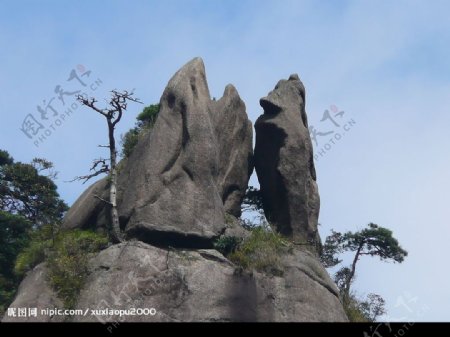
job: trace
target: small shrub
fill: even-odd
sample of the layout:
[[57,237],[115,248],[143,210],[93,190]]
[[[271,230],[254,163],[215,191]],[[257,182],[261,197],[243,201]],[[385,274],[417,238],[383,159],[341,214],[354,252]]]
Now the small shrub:
[[47,260],[47,264],[49,272],[49,279],[50,283],[57,293],[59,298],[63,301],[66,308],[74,308],[78,295],[83,286],[88,273],[88,262],[91,255],[106,247],[108,243],[107,237],[91,231],[87,231],[75,230],[76,231],[64,232],[59,234],[52,251],[49,255]]
[[137,128],[133,128],[128,131],[121,137],[122,145],[122,156],[128,158],[131,154],[138,141],[139,137],[139,129]]
[[360,307],[359,302],[354,296],[350,296],[349,298],[344,298],[342,302],[343,302],[343,306],[348,318],[350,322],[368,322],[370,321],[364,314]]
[[136,117],[137,121],[137,127],[141,128],[142,127],[148,127],[150,128],[154,126],[160,110],[160,105],[158,104],[154,104],[148,106],[144,108],[142,112]]
[[278,276],[283,275],[283,268],[280,260],[280,256],[291,251],[291,245],[286,239],[279,234],[274,232],[268,231],[261,227],[259,227],[252,230],[250,237],[243,241],[234,252],[231,253],[228,258],[233,262],[245,269],[254,269],[258,271],[267,273]]
[[16,274],[21,277],[25,275],[26,272],[30,270],[35,266],[40,263],[44,261],[46,257],[46,252],[51,248],[52,244],[52,240],[38,240],[30,242],[32,243],[27,247],[17,256],[14,270]]
[[46,226],[39,230],[33,238],[29,246],[24,249],[18,256],[15,263],[15,272],[18,276],[22,276],[28,271],[38,264],[45,261],[48,269],[48,278],[50,283],[64,303],[67,308],[73,308],[76,303],[76,299],[83,285],[88,272],[88,260],[91,255],[107,246],[108,240],[106,236],[90,231],[83,231],[79,230],[59,232],[58,234],[53,234],[51,227]]
[[377,319],[379,317],[386,313],[385,306],[385,300],[379,295],[371,293],[366,296],[366,298],[360,298],[354,293],[347,295],[345,293],[341,295],[344,309],[348,317],[349,321],[354,322],[375,322]]
[[44,225],[31,235],[31,239],[27,247],[26,247],[20,252],[16,258],[15,262],[14,269],[15,274],[19,277],[23,277],[25,273],[33,268],[40,263],[44,261],[49,251],[53,245],[53,239],[56,234],[55,234],[58,230],[58,226],[55,224],[47,224],[49,225]]
[[147,131],[152,129],[155,123],[159,113],[160,107],[159,103],[154,105],[150,105],[144,108],[142,112],[136,117],[136,126],[128,131],[121,137],[122,147],[122,153],[121,153],[124,158],[128,158],[133,151],[139,140],[145,133]]
[[242,240],[238,238],[233,236],[222,236],[214,242],[214,248],[226,256],[235,251]]
[[2,317],[9,306],[12,302],[16,293],[17,288],[15,285],[15,280],[8,279],[3,276],[0,273],[0,317]]

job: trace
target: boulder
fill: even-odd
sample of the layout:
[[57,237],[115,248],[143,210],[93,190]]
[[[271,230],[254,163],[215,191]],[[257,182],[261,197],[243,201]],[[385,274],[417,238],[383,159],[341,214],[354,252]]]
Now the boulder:
[[[45,263],[41,263],[28,273],[24,280],[20,284],[16,297],[9,307],[18,314],[19,309],[25,308],[26,312],[26,315],[21,317],[4,315],[2,322],[61,322],[65,320],[64,316],[50,312],[50,310],[63,309],[63,304],[48,283],[47,278],[47,269]],[[29,309],[33,310],[36,309],[36,316],[29,315]]]
[[109,188],[108,179],[106,178],[101,179],[94,183],[86,189],[70,208],[66,214],[63,221],[62,228],[67,230],[72,229],[107,228],[110,217],[104,202],[97,198],[96,197],[107,199],[109,194]]
[[[214,250],[182,250],[158,248],[138,241],[132,241],[112,246],[101,252],[90,261],[90,274],[79,297],[77,308],[89,314],[72,316],[69,320],[79,322],[98,322],[114,324],[114,322],[240,322],[295,322],[346,321],[347,319],[338,296],[338,290],[320,263],[312,254],[297,249],[283,257],[284,273],[283,277],[254,272],[242,272],[221,254]],[[57,300],[52,292],[37,293],[35,289],[44,287],[45,278],[28,282],[29,275],[20,290],[17,298],[23,298],[24,291],[30,294],[27,304],[36,303],[36,299],[45,297],[45,303],[52,303]],[[145,309],[138,314],[132,315],[133,310]],[[102,309],[118,310],[115,312],[101,312]],[[35,320],[49,320],[49,317],[39,317]],[[118,309],[128,314],[120,317]],[[14,321],[22,321],[19,317]]]
[[210,239],[218,236],[224,229],[224,209],[217,183],[219,168],[219,149],[210,107],[211,101],[203,61],[197,57],[180,69],[169,82],[160,100],[160,111],[153,130],[138,143],[118,177],[118,211],[129,237],[135,237],[147,242],[163,244],[170,241],[172,245],[184,245],[205,246]]
[[256,136],[256,141],[254,157],[256,171],[260,184],[265,214],[270,223],[282,234],[293,239],[296,243],[317,246],[320,242],[317,229],[320,204],[313,157],[313,150],[308,128],[307,116],[305,110],[305,89],[298,76],[294,74],[287,80],[280,80],[274,90],[259,101],[264,110],[264,114],[260,116],[255,124]]

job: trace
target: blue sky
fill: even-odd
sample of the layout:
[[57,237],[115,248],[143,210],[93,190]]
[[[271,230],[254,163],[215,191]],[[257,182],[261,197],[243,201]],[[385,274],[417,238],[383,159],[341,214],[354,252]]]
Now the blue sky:
[[[9,151],[16,160],[29,161],[34,157],[43,157],[54,162],[59,173],[58,185],[61,196],[71,205],[86,185],[64,182],[87,171],[92,159],[103,154],[96,144],[106,144],[106,127],[101,117],[80,107],[37,148],[19,128],[29,112],[39,118],[36,106],[53,97],[56,84],[71,90],[83,89],[73,81],[67,82],[70,71],[80,65],[92,71],[87,81],[102,80],[94,93],[99,98],[106,97],[109,89],[133,89],[145,104],[158,102],[165,85],[176,70],[196,55],[204,59],[212,97],[220,97],[227,83],[234,83],[245,103],[252,122],[263,112],[258,103],[279,80],[297,72],[306,86],[308,117],[311,125],[336,132],[342,130],[320,121],[324,111],[334,105],[345,112],[344,117],[357,123],[316,162],[321,200],[321,232],[323,239],[331,228],[342,231],[361,229],[370,221],[390,228],[410,255],[403,264],[390,264],[368,259],[361,260],[354,287],[361,294],[376,292],[386,299],[390,320],[450,321],[450,290],[448,286],[447,248],[450,237],[448,194],[449,189],[450,107],[450,4],[445,1],[190,1],[33,1],[3,0],[0,5],[0,115],[0,147]],[[132,105],[118,128],[119,135],[130,128],[142,106]],[[316,153],[328,142],[327,137],[320,137]],[[258,184],[254,176],[251,183]]]

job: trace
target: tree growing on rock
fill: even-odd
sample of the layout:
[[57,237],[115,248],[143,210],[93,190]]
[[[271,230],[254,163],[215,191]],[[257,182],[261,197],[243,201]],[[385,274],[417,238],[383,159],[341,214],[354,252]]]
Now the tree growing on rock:
[[108,136],[109,144],[101,147],[105,147],[109,148],[109,159],[100,158],[95,160],[90,170],[92,173],[74,178],[77,180],[84,180],[84,183],[94,177],[103,174],[109,174],[110,182],[110,187],[109,200],[105,200],[97,196],[95,196],[110,206],[110,212],[112,224],[112,231],[113,239],[119,242],[124,240],[123,234],[121,233],[117,205],[117,150],[115,136],[115,130],[116,126],[120,121],[127,108],[129,102],[143,103],[139,99],[134,97],[134,93],[126,91],[120,92],[112,89],[110,100],[107,107],[102,109],[97,106],[97,101],[95,98],[78,95],[77,99],[81,104],[86,106],[103,116],[106,120],[108,128]]
[[362,256],[377,256],[383,261],[391,261],[401,263],[408,254],[400,245],[397,239],[393,235],[392,231],[373,223],[369,223],[366,229],[355,232],[349,231],[343,234],[339,232],[334,231],[326,239],[321,256],[321,261],[326,268],[334,267],[342,262],[338,255],[346,252],[350,252],[354,253],[351,265],[342,267],[335,273],[334,280],[340,291],[344,303],[344,307],[351,308],[356,306],[368,320],[373,320],[378,316],[384,313],[384,301],[379,295],[373,294],[369,294],[367,301],[357,301],[351,292],[351,285],[355,278],[357,264]]
[[122,152],[121,150],[122,157],[127,158],[130,156],[138,142],[139,138],[146,132],[152,129],[155,123],[159,113],[160,108],[160,104],[153,104],[144,108],[142,112],[136,117],[136,125],[128,131],[123,135],[121,136],[122,148]]

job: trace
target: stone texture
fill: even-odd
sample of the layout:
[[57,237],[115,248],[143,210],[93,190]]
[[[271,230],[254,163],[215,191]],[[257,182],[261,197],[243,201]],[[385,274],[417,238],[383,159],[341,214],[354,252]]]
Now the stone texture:
[[259,101],[264,110],[264,114],[260,116],[255,124],[256,140],[254,160],[263,199],[264,210],[267,218],[276,228],[278,232],[292,238],[299,243],[307,243],[317,245],[320,241],[317,228],[320,203],[313,157],[313,150],[308,128],[307,118],[305,110],[305,89],[298,76],[294,74],[287,80],[280,80],[274,90]]
[[103,202],[94,196],[98,196],[107,199],[109,194],[109,187],[107,178],[106,177],[94,183],[86,190],[82,194],[70,208],[64,218],[62,228],[67,229],[73,229],[80,228],[78,229],[97,228],[108,228],[108,221],[109,217],[104,202]]
[[[103,316],[99,315],[73,316],[72,321],[99,321],[103,322],[126,321],[149,322],[234,321],[286,322],[297,321],[346,321],[347,319],[337,295],[337,290],[327,273],[315,257],[308,253],[297,250],[283,258],[285,272],[283,278],[257,273],[240,272],[222,255],[214,250],[178,250],[162,249],[137,241],[132,241],[109,247],[92,259],[90,265],[91,273],[79,298],[77,309],[112,309],[125,310],[133,308],[156,308],[156,315],[117,316]],[[38,295],[35,290],[43,287],[44,277],[36,280],[26,279],[19,292],[18,298],[23,298],[24,291],[33,296],[25,304],[36,303],[36,298],[45,298],[45,303],[55,302],[54,294],[48,291]]]
[[58,299],[55,292],[51,288],[46,280],[47,274],[46,264],[42,263],[30,271],[20,285],[15,299],[10,306],[10,308],[37,308],[37,317],[28,317],[28,311],[27,313],[27,317],[13,317],[5,315],[2,320],[2,322],[63,322],[65,317],[56,315],[53,316],[41,314],[41,309],[62,309],[63,307],[62,301]]
[[242,225],[241,220],[231,215],[227,214],[225,218],[226,228],[222,236],[225,237],[233,237],[237,238],[244,239],[248,238],[251,234],[251,231],[246,229]]
[[253,135],[252,124],[247,117],[245,104],[241,99],[235,87],[230,84],[225,89],[223,96],[220,100],[212,102],[212,109],[215,120],[215,130],[218,140],[219,150],[219,189],[226,212],[236,217],[241,216],[241,204],[247,188],[249,179],[253,169],[252,157],[253,155]]
[[156,242],[184,240],[196,245],[204,245],[203,239],[210,239],[219,235],[224,229],[224,209],[217,184],[219,150],[213,122],[209,106],[211,101],[202,59],[196,58],[180,69],[169,82],[160,100],[160,112],[153,130],[137,144],[127,163],[118,178],[119,213],[125,224],[129,237],[137,237],[147,242]]

